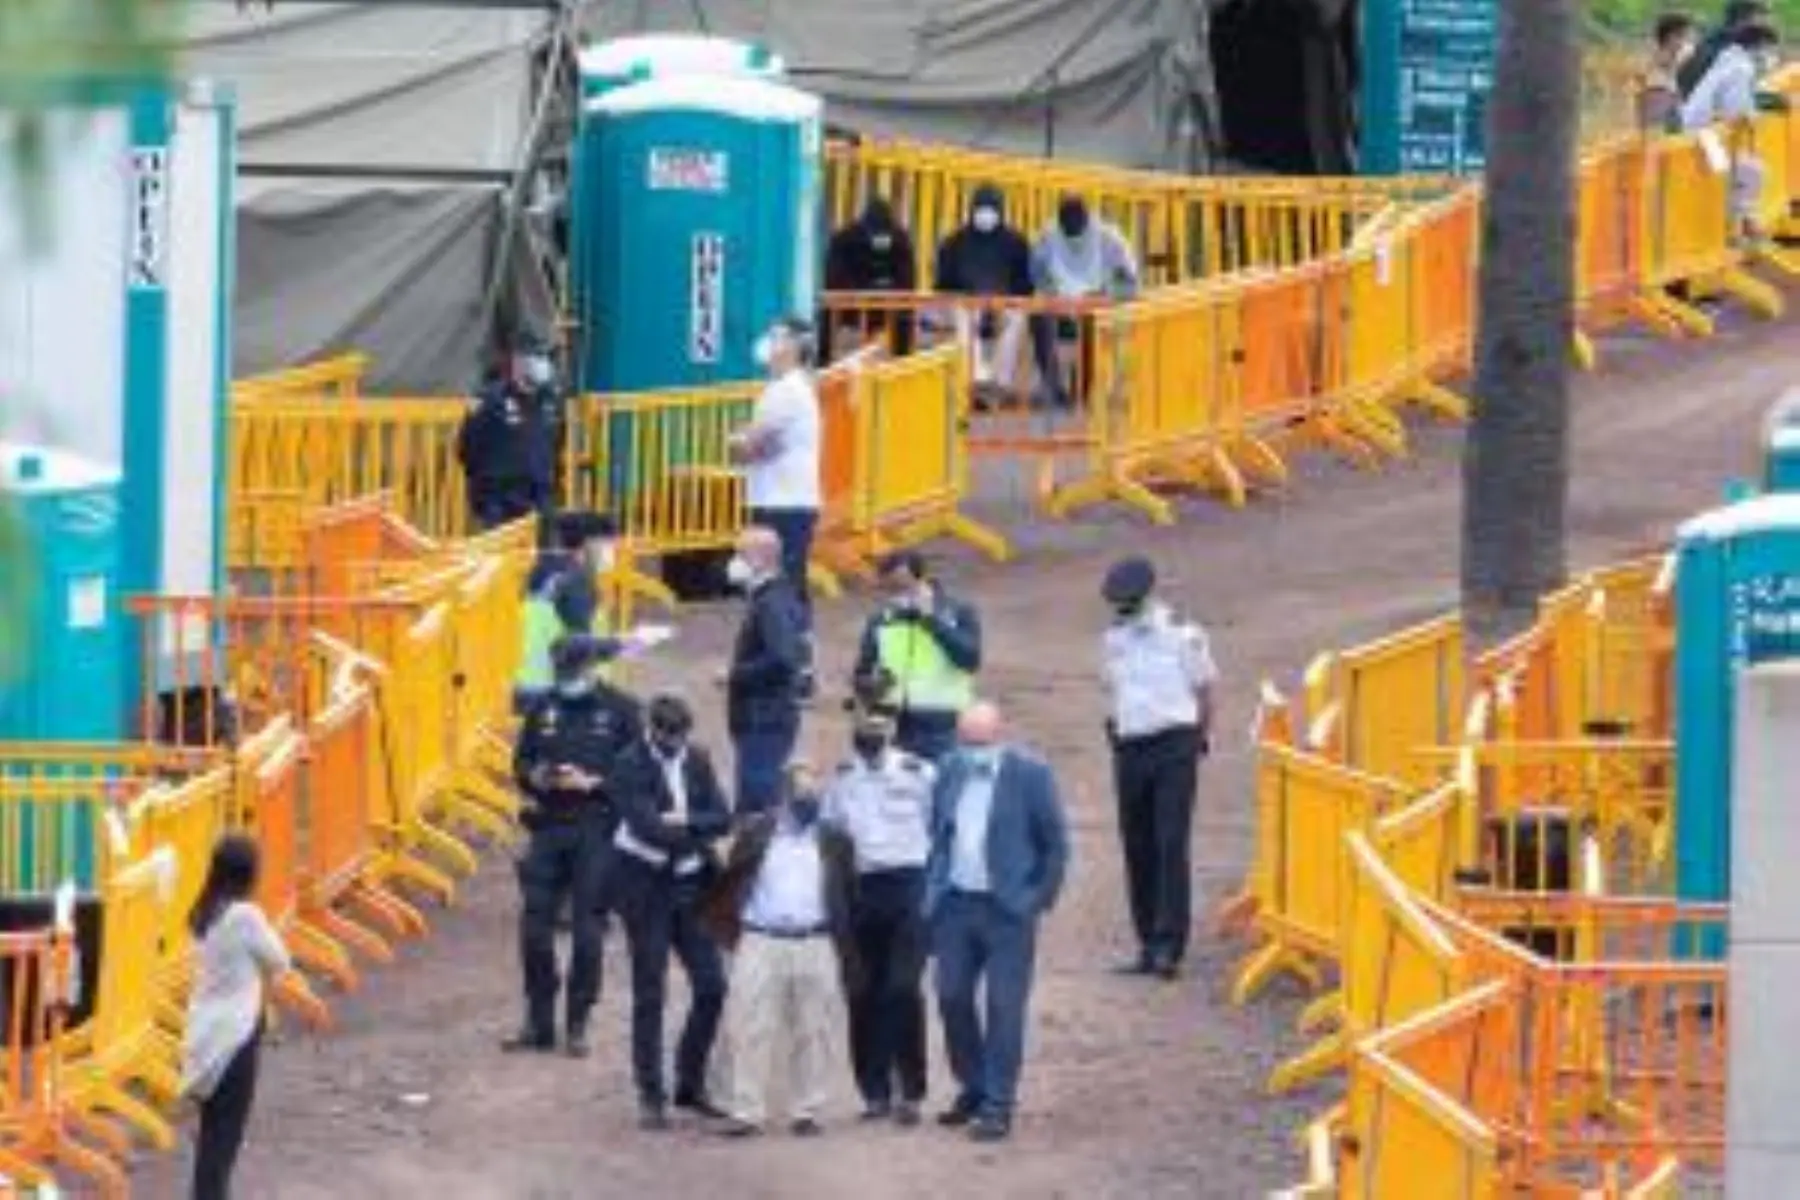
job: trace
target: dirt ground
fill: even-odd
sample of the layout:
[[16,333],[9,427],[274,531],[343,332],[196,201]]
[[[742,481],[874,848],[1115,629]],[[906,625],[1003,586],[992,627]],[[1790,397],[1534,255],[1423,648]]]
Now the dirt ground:
[[[1291,684],[1309,656],[1432,612],[1453,600],[1457,556],[1458,434],[1421,428],[1413,461],[1364,475],[1321,458],[1302,459],[1291,488],[1235,514],[1204,500],[1189,504],[1177,528],[1153,530],[1119,513],[1017,530],[1021,561],[999,567],[947,552],[943,574],[982,607],[989,642],[984,688],[1003,701],[1019,735],[1046,750],[1062,777],[1076,842],[1070,885],[1043,938],[1019,1125],[1010,1145],[985,1150],[936,1129],[858,1128],[847,1075],[823,1140],[721,1144],[686,1126],[658,1136],[636,1132],[625,1051],[626,995],[621,947],[610,945],[596,1056],[586,1063],[502,1058],[495,1043],[517,1018],[513,884],[505,862],[495,858],[402,965],[370,973],[364,992],[336,1002],[340,1028],[329,1037],[289,1036],[270,1054],[238,1193],[247,1199],[584,1197],[885,1198],[1247,1198],[1297,1179],[1302,1166],[1290,1135],[1331,1099],[1323,1091],[1275,1103],[1262,1095],[1268,1068],[1301,1045],[1291,1029],[1298,998],[1280,993],[1237,1011],[1223,1001],[1229,969],[1244,947],[1202,934],[1185,978],[1173,985],[1121,979],[1107,970],[1128,945],[1095,681],[1095,638],[1104,615],[1095,592],[1106,563],[1128,547],[1155,555],[1170,594],[1208,623],[1227,680],[1221,746],[1205,773],[1195,839],[1199,894],[1208,907],[1238,883],[1253,839],[1246,734],[1259,677]],[[1800,321],[1732,325],[1709,345],[1672,346],[1631,339],[1605,343],[1603,372],[1579,380],[1572,527],[1576,563],[1595,564],[1666,539],[1676,521],[1715,500],[1725,476],[1752,470],[1755,423],[1767,400],[1800,377]],[[725,649],[732,614],[723,608],[682,614],[679,647],[653,674],[683,681],[708,706],[703,732],[719,741],[709,677]],[[863,605],[853,597],[821,609],[824,669],[841,675]],[[181,1195],[186,1155],[148,1157],[136,1177],[146,1198]],[[835,756],[844,736],[838,714],[822,706],[808,736],[815,756]],[[949,1097],[947,1073],[934,1057],[934,1101]]]

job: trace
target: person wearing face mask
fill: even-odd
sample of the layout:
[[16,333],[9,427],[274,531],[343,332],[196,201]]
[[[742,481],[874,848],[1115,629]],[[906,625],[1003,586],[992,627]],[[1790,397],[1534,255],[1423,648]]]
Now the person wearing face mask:
[[[891,204],[881,196],[871,197],[858,220],[833,234],[828,245],[823,282],[827,293],[913,293],[917,287],[915,248],[908,231],[896,221]],[[910,354],[913,340],[913,322],[911,314],[881,307],[833,309],[822,326],[827,339],[846,335],[858,345],[890,333],[889,349],[896,357]],[[834,361],[830,342],[822,350],[823,361]]]
[[594,669],[604,655],[603,641],[583,634],[560,638],[553,650],[556,687],[524,720],[515,750],[514,775],[527,800],[520,818],[528,837],[516,867],[521,894],[520,941],[526,1015],[519,1032],[502,1044],[508,1052],[547,1052],[555,1048],[555,1010],[559,989],[554,927],[559,909],[567,903],[572,934],[565,1000],[565,1048],[572,1058],[588,1055],[588,1018],[600,994],[602,948],[598,909],[605,894],[618,806],[617,769],[622,753],[645,735],[637,702],[597,678]]
[[1140,556],[1118,561],[1107,573],[1101,591],[1115,618],[1103,637],[1104,674],[1111,705],[1106,725],[1113,756],[1115,787],[1131,918],[1140,952],[1122,968],[1126,973],[1175,978],[1186,949],[1192,919],[1190,843],[1200,761],[1209,753],[1214,691],[1218,675],[1205,632],[1195,624],[1178,622],[1167,606],[1152,598],[1157,576],[1151,563]]
[[647,737],[625,750],[618,767],[621,820],[615,836],[614,891],[629,941],[632,978],[632,1062],[642,1128],[653,1131],[667,1128],[663,1028],[670,956],[677,957],[689,981],[690,1005],[676,1053],[674,1107],[705,1117],[722,1117],[705,1094],[707,1064],[723,1012],[727,985],[719,950],[700,927],[698,902],[718,871],[713,845],[730,830],[730,812],[707,753],[692,743],[693,713],[684,699],[663,693],[649,703]]
[[1010,1136],[1023,1057],[1038,924],[1056,902],[1066,873],[1069,851],[1067,825],[1054,772],[1041,758],[1002,741],[1001,714],[994,704],[978,701],[963,714],[959,728],[961,747],[945,761],[936,782],[922,912],[929,926],[940,1012],[951,1069],[960,1088],[954,1104],[938,1117],[941,1126],[967,1128],[975,1141],[998,1142]]
[[1676,81],[1684,100],[1692,94],[1711,69],[1720,54],[1732,44],[1737,30],[1750,23],[1772,21],[1773,11],[1767,0],[1731,0],[1724,8],[1722,19],[1676,67]]
[[887,700],[898,713],[897,745],[933,763],[955,745],[957,719],[971,699],[982,656],[982,627],[975,607],[951,596],[931,575],[923,554],[912,550],[890,553],[877,564],[877,578],[886,602],[865,624],[852,681],[882,678],[889,683]]
[[542,406],[527,381],[526,355],[514,355],[510,361],[510,371],[495,370],[486,377],[457,432],[456,453],[464,472],[471,524],[476,531],[492,530],[533,514],[548,515],[553,498],[555,448]]
[[754,357],[770,378],[754,405],[751,424],[732,437],[730,447],[735,461],[743,463],[750,523],[772,529],[780,538],[783,569],[791,580],[810,630],[809,559],[821,501],[821,421],[818,397],[808,368],[813,358],[811,326],[796,317],[775,322],[756,344]]
[[865,703],[855,711],[851,756],[839,766],[824,798],[825,820],[848,835],[854,847],[858,878],[852,923],[861,969],[858,990],[850,996],[849,1023],[851,1062],[867,1121],[891,1119],[903,1126],[916,1126],[927,1087],[926,1035],[921,980],[928,951],[921,908],[935,770],[929,763],[895,746],[892,714]]
[[771,807],[780,796],[781,772],[797,744],[806,677],[811,665],[807,623],[790,577],[782,570],[781,540],[773,530],[753,525],[740,536],[737,550],[728,567],[728,580],[746,594],[745,612],[722,683],[726,691],[728,729],[734,744],[736,764],[736,810],[739,815],[759,813]]
[[[969,221],[941,242],[936,258],[933,287],[937,292],[975,297],[1028,298],[1033,294],[1030,247],[1025,238],[1005,222],[1003,194],[997,187],[984,183],[973,192]],[[957,336],[970,354],[977,397],[984,405],[1012,394],[1026,316],[1019,307],[973,305],[959,307],[955,313]]]
[[733,955],[726,1018],[732,1068],[731,1116],[717,1131],[731,1137],[752,1137],[763,1132],[772,1060],[784,1032],[790,1040],[790,1131],[799,1137],[819,1134],[821,1110],[828,1100],[840,993],[856,991],[858,965],[850,921],[856,886],[854,849],[844,832],[822,821],[822,800],[812,769],[796,762],[784,772],[782,801],[774,811],[758,815],[741,830],[703,910],[708,930]]
[[520,716],[531,710],[549,693],[554,679],[550,651],[558,639],[569,634],[588,634],[600,639],[603,659],[610,660],[624,649],[623,643],[611,637],[607,619],[595,582],[595,576],[613,567],[615,526],[605,515],[588,512],[564,512],[555,521],[557,548],[541,553],[528,574],[522,600],[521,628],[523,642],[514,681],[514,708]]
[[[1068,301],[1101,299],[1126,300],[1136,295],[1139,285],[1138,269],[1130,245],[1116,227],[1093,216],[1081,196],[1070,194],[1060,199],[1056,223],[1040,237],[1031,257],[1035,288],[1040,295]],[[1074,341],[1078,353],[1077,389],[1084,389],[1092,376],[1094,340],[1092,314],[1072,312],[1034,315],[1032,322],[1034,356],[1043,395],[1054,405],[1068,406],[1071,395],[1058,359],[1058,341]]]
[[563,480],[567,440],[566,397],[559,384],[552,348],[546,340],[529,332],[523,336],[515,361],[515,375],[522,398],[528,403],[536,406],[543,427],[550,460],[547,475],[550,481],[550,499],[563,495]]

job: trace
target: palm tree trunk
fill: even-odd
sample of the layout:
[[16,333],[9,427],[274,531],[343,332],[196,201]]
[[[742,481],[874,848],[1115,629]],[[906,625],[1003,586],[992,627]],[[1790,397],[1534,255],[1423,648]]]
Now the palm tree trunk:
[[1469,634],[1480,645],[1529,625],[1539,596],[1563,584],[1567,570],[1565,535],[1568,484],[1569,358],[1574,319],[1575,184],[1580,68],[1576,0],[1502,0],[1498,7],[1498,42],[1487,128],[1486,197],[1482,231],[1473,421],[1464,452],[1462,598]]

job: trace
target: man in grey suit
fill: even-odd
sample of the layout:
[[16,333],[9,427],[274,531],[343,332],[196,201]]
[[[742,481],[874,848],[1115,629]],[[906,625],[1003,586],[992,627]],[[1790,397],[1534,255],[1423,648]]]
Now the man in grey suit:
[[[951,1068],[960,1088],[955,1104],[939,1117],[940,1125],[968,1128],[972,1139],[993,1143],[1009,1137],[1022,1058],[1038,920],[1056,901],[1068,861],[1068,835],[1054,776],[1046,763],[1022,749],[1001,744],[1001,714],[992,703],[978,702],[965,711],[959,724],[960,748],[944,761],[934,795],[930,852],[926,869],[924,912],[930,926],[940,1010]],[[977,989],[985,991],[985,1014],[977,1014]]]

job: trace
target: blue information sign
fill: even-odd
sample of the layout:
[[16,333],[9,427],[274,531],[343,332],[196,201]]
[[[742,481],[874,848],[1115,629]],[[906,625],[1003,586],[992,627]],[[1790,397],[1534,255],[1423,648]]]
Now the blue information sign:
[[1479,172],[1485,164],[1485,126],[1495,47],[1497,0],[1369,0],[1365,7],[1360,164],[1364,174]]

